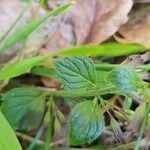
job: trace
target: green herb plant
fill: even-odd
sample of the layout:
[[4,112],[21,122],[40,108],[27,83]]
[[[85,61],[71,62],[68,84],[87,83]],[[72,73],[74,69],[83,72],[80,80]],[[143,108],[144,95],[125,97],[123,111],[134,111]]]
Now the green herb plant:
[[[142,80],[138,73],[139,69],[141,71],[150,70],[150,65],[144,65],[134,66],[119,64],[107,64],[92,61],[92,56],[96,56],[113,57],[149,51],[142,46],[135,44],[106,43],[98,45],[89,45],[79,46],[61,50],[51,54],[22,59],[12,63],[5,64],[0,72],[0,81],[8,81],[23,74],[28,73],[37,76],[44,76],[56,78],[61,82],[61,86],[60,90],[56,89],[49,89],[44,87],[32,86],[21,86],[1,91],[0,120],[0,149],[5,150],[20,150],[22,149],[13,131],[26,132],[36,129],[41,126],[34,140],[30,140],[29,150],[33,149],[38,144],[37,142],[43,132],[43,126],[48,123],[48,128],[45,134],[42,144],[45,150],[48,150],[54,146],[50,145],[54,132],[58,132],[61,128],[61,124],[64,120],[64,116],[58,107],[56,101],[57,97],[62,97],[69,106],[71,111],[68,117],[68,145],[73,146],[78,146],[84,144],[89,144],[102,136],[106,126],[110,126],[114,134],[114,138],[118,143],[122,141],[123,132],[120,123],[137,133],[137,138],[130,144],[125,144],[108,149],[120,149],[124,148],[128,149],[132,147],[136,150],[138,150],[145,131],[150,126],[150,87],[148,82]],[[29,35],[42,23],[51,16],[56,15],[68,8],[73,3],[66,3],[39,19],[35,19],[30,23],[18,30],[17,33],[10,35],[7,33],[0,42],[0,53],[5,51],[16,43],[24,39]],[[131,106],[137,98],[136,96],[142,96],[135,111],[131,110]],[[61,58],[56,59],[52,62],[46,64],[50,69],[45,68],[45,60],[51,57],[58,58],[56,56],[61,56]],[[124,97],[124,102],[123,106],[115,105],[120,96]],[[108,118],[109,123],[105,124]],[[109,98],[108,98],[110,94],[113,95]]]
[[[148,125],[148,117],[150,105],[149,100],[149,84],[143,81],[139,76],[135,68],[127,65],[119,65],[104,71],[104,65],[101,70],[97,63],[96,66],[93,61],[89,57],[85,56],[70,56],[58,59],[57,59],[51,64],[53,69],[52,73],[53,77],[57,78],[61,81],[62,85],[62,90],[53,90],[37,87],[33,87],[25,86],[11,89],[4,94],[1,99],[2,100],[1,109],[2,112],[14,130],[19,130],[30,131],[38,127],[42,121],[44,116],[45,106],[46,104],[50,113],[49,116],[50,122],[60,123],[63,117],[55,102],[55,98],[59,96],[67,100],[72,99],[78,99],[78,101],[72,109],[70,114],[68,118],[68,143],[73,146],[80,145],[87,143],[90,143],[97,139],[102,134],[105,129],[105,121],[106,119],[104,114],[108,113],[110,120],[110,125],[115,134],[117,139],[121,141],[122,132],[120,127],[119,122],[127,122],[129,127],[134,127],[139,134],[137,137],[137,141],[135,145],[135,149],[138,149],[145,130]],[[133,100],[132,94],[133,92],[140,93],[143,97],[136,111],[131,115],[130,111],[130,107]],[[124,96],[126,105],[122,108],[114,104],[116,100],[119,95]],[[108,94],[114,94],[114,97],[106,101],[105,96]],[[37,71],[33,69],[34,74]],[[52,126],[49,130],[52,132]],[[49,97],[49,101],[45,100]]]

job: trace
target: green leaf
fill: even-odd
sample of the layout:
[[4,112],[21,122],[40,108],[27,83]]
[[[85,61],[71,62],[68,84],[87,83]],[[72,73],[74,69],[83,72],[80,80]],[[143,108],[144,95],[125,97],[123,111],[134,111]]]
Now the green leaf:
[[8,79],[14,77],[18,76],[28,71],[33,67],[40,64],[42,62],[48,57],[46,56],[40,56],[36,57],[25,59],[21,61],[11,64],[9,64],[4,68],[0,71],[0,80]]
[[22,150],[22,149],[15,134],[11,128],[9,124],[1,112],[0,110],[0,149],[3,150]]
[[142,87],[143,85],[142,81],[134,69],[129,66],[119,66],[117,67],[111,71],[110,72],[107,77],[107,80],[113,83],[118,89],[119,90],[123,92],[127,92],[136,90]]
[[88,101],[80,103],[79,104],[75,106],[75,107],[71,112],[68,123],[69,125],[69,144],[72,145],[78,145],[86,143],[89,143],[95,140],[102,132],[105,126],[103,114],[98,105],[94,105],[93,101]]
[[34,129],[39,126],[42,120],[44,114],[45,102],[45,97],[41,91],[37,89],[29,87],[19,87],[21,88],[16,88],[9,91],[2,96],[2,101],[1,110],[8,121],[13,128],[17,130],[26,130],[28,131]]
[[45,21],[51,16],[53,16],[58,14],[62,12],[68,8],[72,3],[73,2],[68,2],[53,10],[44,16],[39,19],[35,20],[34,20],[26,25],[20,29],[17,30],[17,32],[7,38],[3,43],[0,48],[0,52],[2,52],[13,45],[17,42],[21,41],[22,40],[28,36],[30,34],[40,25]]
[[91,60],[87,57],[81,56],[77,56],[79,57],[68,57],[56,60],[54,63],[54,65],[56,68],[56,72],[57,72],[59,77],[61,80],[65,90],[73,90],[75,91],[91,89],[91,88],[95,87],[96,81],[97,79],[94,66]]

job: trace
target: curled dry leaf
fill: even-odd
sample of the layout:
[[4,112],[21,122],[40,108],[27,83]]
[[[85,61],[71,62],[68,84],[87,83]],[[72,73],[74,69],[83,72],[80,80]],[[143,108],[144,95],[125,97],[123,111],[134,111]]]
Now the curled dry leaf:
[[147,46],[149,46],[150,40],[150,5],[146,5],[148,6],[141,7],[140,9],[136,10],[130,14],[133,16],[131,16],[129,21],[123,26],[120,29],[118,33],[118,34],[115,35],[115,39],[122,43],[138,43]]
[[[143,54],[137,54],[128,56],[122,63],[123,64],[128,64],[132,66],[136,66],[142,64],[144,64],[145,62],[145,64],[149,62],[150,58],[150,52],[147,52]],[[150,79],[150,72],[148,71],[143,71],[145,72],[140,72],[138,73],[142,79],[149,81]]]
[[[74,45],[79,45],[89,43],[99,43],[104,41],[114,34],[120,27],[122,25],[127,21],[127,15],[130,10],[132,6],[132,0],[77,0],[75,1],[75,5],[70,8],[66,13],[66,14],[64,18],[64,22],[57,31],[48,42],[46,46],[47,50],[56,50]],[[52,5],[54,5],[54,2],[52,2]],[[48,3],[51,4],[51,1]]]

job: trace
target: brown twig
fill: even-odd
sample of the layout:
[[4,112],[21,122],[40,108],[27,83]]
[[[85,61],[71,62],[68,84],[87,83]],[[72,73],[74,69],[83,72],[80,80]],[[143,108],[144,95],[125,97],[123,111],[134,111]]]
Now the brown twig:
[[[27,141],[31,142],[35,139],[34,138],[28,135],[18,132],[16,132],[16,135],[22,139],[26,140]],[[62,139],[58,141],[55,141],[49,144],[51,146],[56,146],[65,142],[66,142],[66,139]],[[41,140],[37,140],[37,144],[40,145],[44,145],[45,143],[45,142]]]

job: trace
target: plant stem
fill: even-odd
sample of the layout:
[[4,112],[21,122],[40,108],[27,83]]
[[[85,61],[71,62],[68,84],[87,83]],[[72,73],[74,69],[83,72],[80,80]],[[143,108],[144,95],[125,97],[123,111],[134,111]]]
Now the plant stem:
[[98,96],[104,94],[112,93],[116,93],[116,88],[114,87],[109,87],[101,89],[100,89],[93,91],[95,90],[91,91],[87,92],[88,91],[80,91],[82,92],[78,91],[80,92],[65,91],[61,90],[62,91],[57,91],[44,88],[39,88],[42,90],[48,94],[50,94],[48,95],[52,94],[56,96],[67,97],[79,97],[83,96],[85,97],[94,96]]
[[[104,70],[108,71],[113,69],[119,66],[126,66],[128,65],[120,64],[114,64],[100,63],[99,64],[97,63],[95,64],[94,65],[97,70]],[[149,70],[150,70],[150,65],[138,65],[136,66],[131,66],[134,67],[136,69]]]

